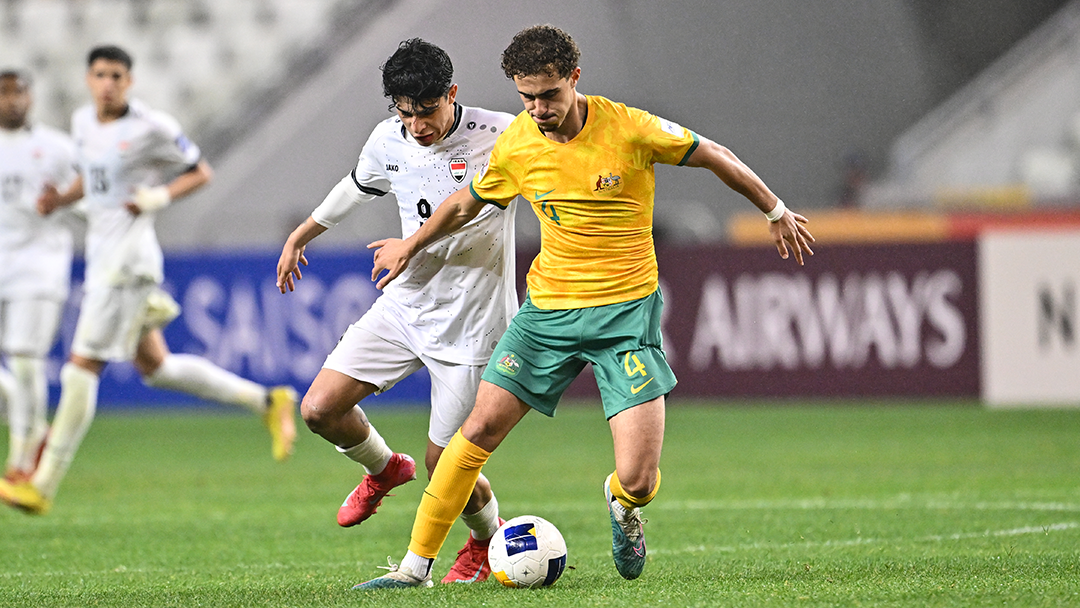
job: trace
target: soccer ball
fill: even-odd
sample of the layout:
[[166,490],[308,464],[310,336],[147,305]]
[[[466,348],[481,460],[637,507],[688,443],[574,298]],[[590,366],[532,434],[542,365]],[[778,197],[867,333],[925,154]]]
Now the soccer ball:
[[537,516],[526,515],[514,518],[501,525],[490,542],[488,559],[493,576],[506,587],[543,587],[552,585],[561,575],[566,565],[567,553],[565,542],[560,532],[553,524]]

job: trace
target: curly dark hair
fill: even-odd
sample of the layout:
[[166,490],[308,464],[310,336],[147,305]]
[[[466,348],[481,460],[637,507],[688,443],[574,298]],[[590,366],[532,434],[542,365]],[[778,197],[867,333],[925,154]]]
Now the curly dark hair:
[[439,98],[447,94],[452,84],[453,66],[449,56],[442,48],[418,38],[414,38],[402,42],[394,53],[380,68],[383,72],[383,95],[393,100],[401,97],[415,105],[424,101]]
[[537,25],[525,29],[516,34],[502,55],[501,65],[507,78],[540,75],[549,75],[567,79],[578,65],[580,52],[576,44],[569,34],[551,25]]

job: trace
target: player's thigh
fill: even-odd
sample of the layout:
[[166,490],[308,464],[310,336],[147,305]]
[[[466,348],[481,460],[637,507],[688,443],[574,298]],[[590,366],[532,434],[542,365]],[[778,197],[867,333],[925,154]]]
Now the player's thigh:
[[598,329],[583,342],[584,357],[591,362],[602,400],[606,417],[610,418],[624,410],[668,394],[676,384],[676,379],[663,351],[660,324],[663,306],[659,291],[642,299],[592,308],[585,311],[588,326]]
[[425,365],[428,369],[431,379],[431,408],[428,433],[431,442],[444,449],[454,434],[471,412],[475,404],[477,391],[485,366],[458,364],[423,358]]
[[87,290],[84,295],[72,343],[71,353],[87,358],[100,361],[129,361],[133,359],[144,330],[148,296],[157,286],[151,283],[132,286],[95,288]]
[[418,355],[401,342],[392,339],[392,332],[374,332],[355,323],[347,329],[333,350],[326,358],[322,368],[337,372],[355,380],[373,385],[377,394],[387,391],[397,383],[422,367],[423,363]]
[[11,299],[3,302],[0,317],[2,342],[0,348],[6,354],[22,355],[32,357],[44,357],[53,345],[63,308],[63,303],[55,300],[39,298],[35,299]]
[[375,392],[376,388],[373,384],[356,379],[331,369],[323,368],[315,377],[304,396],[301,406],[305,419],[309,416],[320,416],[328,414],[332,417],[337,418],[347,413],[361,401]]
[[563,392],[580,373],[587,362],[580,357],[579,336],[581,331],[580,310],[540,310],[527,299],[498,343],[481,379],[504,389],[537,411],[552,417]]

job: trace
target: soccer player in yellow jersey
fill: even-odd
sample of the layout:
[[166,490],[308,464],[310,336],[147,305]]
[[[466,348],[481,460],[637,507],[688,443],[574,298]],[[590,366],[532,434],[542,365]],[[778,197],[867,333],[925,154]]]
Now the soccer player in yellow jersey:
[[765,213],[769,229],[782,259],[792,254],[800,265],[814,240],[803,217],[788,210],[766,185],[729,150],[676,124],[598,96],[577,93],[579,49],[569,35],[553,26],[533,26],[518,33],[502,55],[502,69],[514,82],[526,108],[496,142],[487,169],[476,176],[470,186],[450,196],[424,226],[407,239],[377,240],[373,278],[381,289],[402,272],[415,252],[464,225],[488,203],[503,207],[517,194],[529,200],[542,225],[541,250],[528,272],[528,297],[496,348],[484,374],[473,411],[443,453],[418,508],[409,549],[401,564],[384,576],[356,586],[363,590],[430,585],[431,566],[490,454],[531,408],[552,416],[561,394],[587,363],[592,363],[613,437],[616,469],[603,483],[612,528],[614,565],[626,580],[641,575],[646,551],[640,509],[654,499],[660,483],[659,463],[664,431],[665,396],[677,383],[662,351],[660,325],[662,306],[652,235],[655,162],[707,168]]

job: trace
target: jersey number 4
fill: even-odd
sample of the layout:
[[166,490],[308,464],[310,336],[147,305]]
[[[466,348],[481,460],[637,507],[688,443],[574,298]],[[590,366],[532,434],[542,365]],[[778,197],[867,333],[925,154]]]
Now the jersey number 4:
[[550,220],[561,226],[560,218],[556,210],[554,204],[549,204],[546,202],[542,202],[541,207],[542,213]]

